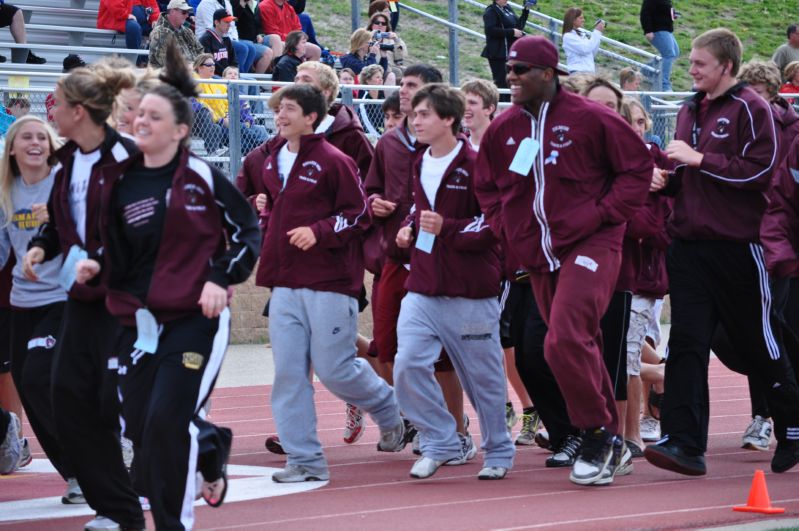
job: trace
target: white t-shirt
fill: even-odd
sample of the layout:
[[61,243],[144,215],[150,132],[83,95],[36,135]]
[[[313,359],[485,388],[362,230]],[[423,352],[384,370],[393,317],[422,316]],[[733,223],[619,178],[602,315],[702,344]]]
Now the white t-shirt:
[[89,153],[82,153],[79,149],[75,151],[71,178],[69,188],[69,197],[71,214],[75,224],[77,232],[81,240],[85,246],[86,240],[86,229],[87,195],[91,173],[94,164],[99,161],[101,154],[99,149]]
[[434,204],[436,193],[447,169],[462,148],[462,142],[458,141],[456,147],[447,154],[440,158],[436,158],[431,155],[431,148],[427,149],[423,156],[420,179],[425,194],[431,207],[436,208]]
[[479,143],[475,144],[472,140],[472,137],[469,137],[469,142],[472,148],[475,152],[479,152],[480,145]]
[[289,175],[297,158],[298,154],[290,152],[288,148],[288,143],[286,143],[280,150],[278,154],[277,163],[278,174],[281,180],[283,189],[285,188]]

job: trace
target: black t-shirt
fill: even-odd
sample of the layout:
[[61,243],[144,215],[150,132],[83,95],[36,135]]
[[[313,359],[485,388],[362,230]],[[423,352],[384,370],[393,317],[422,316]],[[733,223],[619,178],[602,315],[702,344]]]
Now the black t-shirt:
[[128,170],[116,189],[113,204],[117,233],[121,239],[119,252],[125,256],[125,263],[130,264],[127,271],[119,272],[119,283],[115,288],[132,294],[144,301],[148,291],[159,249],[172,181],[179,162],[179,153],[170,163],[160,168],[146,168],[142,165],[136,165]]

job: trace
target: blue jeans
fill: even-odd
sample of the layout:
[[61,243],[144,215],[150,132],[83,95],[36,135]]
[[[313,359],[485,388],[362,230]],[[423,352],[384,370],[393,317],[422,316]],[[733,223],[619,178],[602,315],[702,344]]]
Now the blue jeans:
[[151,29],[145,10],[141,5],[133,6],[131,14],[137,19],[133,20],[128,19],[126,23],[125,33],[126,45],[127,49],[137,49],[141,48],[142,36],[150,33]]
[[267,46],[261,44],[257,44],[248,40],[239,40],[237,41],[232,41],[237,61],[239,64],[240,73],[245,74],[249,72],[254,64],[261,58]]
[[680,56],[680,50],[677,42],[672,33],[667,31],[658,31],[654,33],[654,37],[651,43],[658,51],[662,58],[662,91],[671,91],[672,89],[670,78],[673,62]]

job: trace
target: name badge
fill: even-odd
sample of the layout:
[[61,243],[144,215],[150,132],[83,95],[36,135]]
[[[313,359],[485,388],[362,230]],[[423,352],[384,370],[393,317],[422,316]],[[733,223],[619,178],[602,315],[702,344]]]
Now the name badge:
[[58,278],[59,285],[66,291],[70,290],[76,279],[76,264],[81,260],[88,258],[88,253],[77,245],[73,245],[65,258],[61,269]]
[[527,176],[530,172],[534,163],[540,147],[539,141],[529,137],[522,140],[520,143],[513,160],[509,166],[509,170],[521,175]]
[[151,354],[156,352],[158,344],[158,325],[156,320],[152,313],[145,308],[137,309],[135,314],[137,331],[137,339],[134,345],[135,348]]
[[435,234],[421,230],[417,236],[415,245],[417,249],[423,252],[430,254],[432,250],[435,239]]

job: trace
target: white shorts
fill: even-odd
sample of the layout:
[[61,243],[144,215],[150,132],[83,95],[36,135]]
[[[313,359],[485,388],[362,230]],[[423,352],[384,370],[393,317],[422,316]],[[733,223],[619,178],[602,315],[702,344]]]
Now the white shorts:
[[661,341],[661,330],[660,321],[664,300],[665,299],[656,299],[654,310],[653,318],[646,333],[646,337],[653,339],[654,347],[656,350]]

